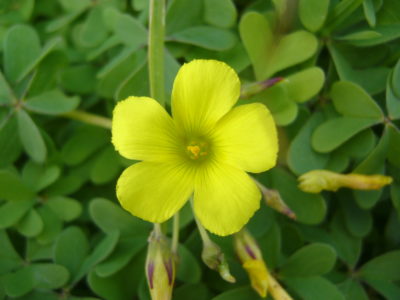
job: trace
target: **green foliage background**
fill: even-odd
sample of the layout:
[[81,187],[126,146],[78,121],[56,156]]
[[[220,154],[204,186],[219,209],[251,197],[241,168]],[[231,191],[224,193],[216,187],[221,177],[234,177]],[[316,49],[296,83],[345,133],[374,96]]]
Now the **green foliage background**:
[[[174,77],[181,64],[195,58],[211,58],[225,61],[238,72],[244,84],[280,76],[285,80],[241,102],[260,101],[270,108],[279,127],[281,147],[279,166],[257,178],[267,186],[278,190],[298,217],[297,221],[290,220],[264,205],[247,226],[258,241],[267,264],[295,299],[312,300],[333,300],[400,299],[400,132],[400,2],[396,0],[274,0],[169,0],[166,17],[166,38],[165,71],[168,100]],[[122,169],[133,162],[122,159],[112,148],[109,129],[74,120],[74,109],[109,117],[116,102],[130,95],[149,95],[146,47],[147,42],[148,0],[0,0],[0,53],[1,57],[0,90],[0,299],[50,300],[55,299],[105,299],[110,300],[149,299],[144,273],[146,240],[152,225],[134,218],[120,208],[115,199],[115,182]],[[237,283],[233,285],[223,282],[216,273],[207,269],[200,261],[201,243],[189,206],[182,210],[180,257],[174,299],[213,300],[242,300],[259,298],[249,287],[248,280],[232,250],[232,239],[213,237],[224,249]],[[326,169],[339,172],[384,173],[394,177],[394,184],[383,190],[366,192],[346,190],[318,195],[306,194],[297,188],[296,176],[313,169]]]

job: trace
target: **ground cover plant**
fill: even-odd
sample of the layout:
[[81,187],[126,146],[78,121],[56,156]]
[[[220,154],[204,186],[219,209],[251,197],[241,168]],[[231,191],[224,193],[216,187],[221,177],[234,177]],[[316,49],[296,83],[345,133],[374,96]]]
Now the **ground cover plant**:
[[[61,299],[151,300],[160,299],[227,300],[269,299],[334,300],[400,299],[400,41],[400,1],[393,0],[130,0],[0,0],[0,299],[50,300]],[[274,151],[248,158],[262,161],[250,167],[243,162],[241,170],[251,173],[252,182],[263,195],[260,207],[240,231],[247,219],[226,221],[230,198],[228,189],[213,200],[214,205],[195,217],[189,200],[174,217],[154,204],[151,217],[145,214],[137,193],[124,205],[125,195],[115,193],[117,182],[124,170],[142,164],[143,156],[124,155],[116,138],[117,109],[127,97],[152,97],[169,113],[174,113],[173,85],[182,64],[196,60],[231,70],[228,77],[237,75],[241,84],[239,99],[232,111],[244,111],[243,107],[261,107],[272,115],[268,128],[268,150],[279,140],[278,159],[274,160]],[[143,197],[152,193],[163,201],[170,196],[161,187],[170,187],[171,174],[155,167],[147,180],[129,182],[128,191],[136,191],[152,179],[156,180]],[[246,131],[241,136],[252,149],[266,145],[265,140],[253,138],[259,133],[257,122],[243,122],[231,135]],[[202,85],[204,80],[222,90],[221,79],[206,72],[209,67],[203,65],[185,81],[188,86]],[[208,146],[197,140],[185,146],[191,160],[208,156]],[[211,209],[221,209],[220,218],[207,219]],[[183,110],[182,117],[189,115],[196,102],[190,98],[189,110]],[[128,128],[121,139],[140,136]],[[209,105],[225,100],[225,94],[220,93]],[[140,114],[132,113],[131,120],[140,120]],[[163,223],[157,226],[138,217]],[[209,91],[200,89],[195,91],[198,96]],[[182,185],[183,177],[175,185]],[[193,205],[196,212],[196,194]]]

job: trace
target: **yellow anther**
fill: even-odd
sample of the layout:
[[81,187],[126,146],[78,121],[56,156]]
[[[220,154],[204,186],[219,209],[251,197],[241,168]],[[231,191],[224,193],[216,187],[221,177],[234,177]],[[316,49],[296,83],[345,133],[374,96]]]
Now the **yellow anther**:
[[190,158],[191,159],[196,160],[208,155],[208,145],[206,142],[202,141],[192,141],[186,146],[186,150],[188,155]]
[[190,146],[187,146],[187,150],[192,154],[191,157],[193,159],[197,159],[199,157],[200,151],[200,147],[196,145],[192,146],[188,145]]

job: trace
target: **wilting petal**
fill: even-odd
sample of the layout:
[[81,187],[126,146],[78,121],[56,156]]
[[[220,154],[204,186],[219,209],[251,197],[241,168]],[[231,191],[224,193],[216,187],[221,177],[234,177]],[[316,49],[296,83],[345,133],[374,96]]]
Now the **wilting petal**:
[[215,234],[225,236],[237,232],[247,223],[250,218],[259,207],[261,195],[259,190],[253,180],[243,171],[228,165],[213,163],[197,173],[194,196],[194,206],[195,214],[206,229]]
[[130,97],[125,100],[118,103],[114,109],[112,127],[112,141],[117,151],[123,156],[130,159],[154,161],[165,161],[177,154],[176,135],[175,126],[171,118],[161,105],[153,99],[145,97]]
[[257,173],[265,171],[275,166],[277,158],[278,146],[278,142],[276,129],[274,121],[268,109],[263,104],[255,103],[254,104],[242,105],[235,108],[223,117],[218,123],[216,129],[213,133],[214,149],[217,160],[227,163],[247,171]]
[[177,212],[189,198],[193,191],[193,187],[194,177],[192,171],[182,164],[143,162],[139,162],[126,169],[122,174],[117,183],[117,197],[124,209],[138,217],[151,222],[160,223],[165,221]]
[[206,134],[215,123],[232,108],[238,99],[240,94],[240,82],[238,77],[234,70],[224,63],[213,60],[194,60],[182,66],[178,73],[174,82],[172,96],[172,114],[178,125],[184,129],[187,134],[192,135],[201,135]]

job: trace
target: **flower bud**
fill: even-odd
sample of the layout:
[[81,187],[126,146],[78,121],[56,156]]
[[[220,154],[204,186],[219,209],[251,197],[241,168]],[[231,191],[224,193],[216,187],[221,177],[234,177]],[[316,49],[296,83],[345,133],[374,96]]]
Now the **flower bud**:
[[280,213],[285,215],[291,219],[296,219],[296,215],[288,206],[281,197],[280,193],[277,190],[269,189],[264,186],[260,184],[259,185],[262,193],[267,205]]
[[246,84],[242,86],[241,94],[241,98],[244,99],[249,98],[274,85],[280,82],[285,79],[282,77],[276,77],[263,81]]
[[247,230],[243,229],[243,230],[234,235],[234,247],[237,254],[241,262],[243,267],[249,275],[252,287],[261,297],[266,297],[268,290],[268,280],[269,274],[260,250],[256,242]]
[[267,267],[264,261],[260,250],[256,242],[249,232],[244,229],[234,236],[234,244],[235,250],[241,262],[243,267],[249,275],[251,284],[253,288],[261,297],[265,298],[269,291],[274,300],[292,300],[292,299],[277,281],[269,272]]
[[228,264],[225,258],[225,256],[220,247],[210,240],[204,244],[202,254],[202,259],[205,264],[211,269],[218,271],[221,277],[226,281],[232,283],[236,282],[236,279],[231,275]]
[[325,170],[314,170],[304,174],[299,177],[299,188],[305,192],[312,193],[320,193],[322,190],[335,191],[342,187],[345,187],[358,190],[374,190],[379,189],[392,182],[392,178],[388,176],[378,175],[347,174],[341,174]]
[[146,263],[146,275],[152,300],[170,300],[172,296],[172,292],[175,276],[175,265],[174,256],[169,246],[168,240],[161,232],[153,231],[150,236]]

